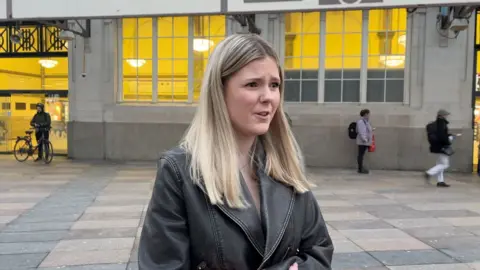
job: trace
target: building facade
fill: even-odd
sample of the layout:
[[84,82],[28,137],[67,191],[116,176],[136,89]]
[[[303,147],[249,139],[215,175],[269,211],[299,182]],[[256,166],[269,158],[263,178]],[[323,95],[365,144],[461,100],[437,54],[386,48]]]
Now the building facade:
[[[370,109],[377,145],[377,151],[368,155],[368,166],[373,169],[422,170],[432,165],[434,158],[429,154],[424,125],[435,119],[436,110],[443,108],[451,112],[451,129],[464,134],[455,144],[456,154],[452,161],[452,169],[471,172],[473,163],[473,128],[472,90],[474,86],[475,19],[470,19],[470,27],[455,38],[442,36],[439,32],[437,22],[438,8],[396,9],[384,9],[255,14],[255,23],[262,31],[261,35],[272,43],[279,53],[285,69],[285,97],[286,109],[293,121],[293,128],[309,166],[346,168],[355,166],[356,145],[347,135],[348,124],[359,117],[359,111],[364,108]],[[69,44],[69,93],[68,156],[75,159],[156,160],[161,152],[177,144],[193,117],[200,92],[200,85],[209,54],[218,42],[241,29],[238,23],[223,15],[91,20],[91,39],[78,38]]]

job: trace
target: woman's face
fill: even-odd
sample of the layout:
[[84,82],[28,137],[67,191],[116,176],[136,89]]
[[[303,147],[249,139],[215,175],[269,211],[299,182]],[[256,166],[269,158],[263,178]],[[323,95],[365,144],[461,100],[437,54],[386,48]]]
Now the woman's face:
[[278,66],[272,58],[266,58],[253,61],[235,74],[227,81],[225,92],[225,100],[228,111],[234,130],[239,135],[248,137],[261,135],[266,133],[279,105],[280,99],[280,84],[281,84]]

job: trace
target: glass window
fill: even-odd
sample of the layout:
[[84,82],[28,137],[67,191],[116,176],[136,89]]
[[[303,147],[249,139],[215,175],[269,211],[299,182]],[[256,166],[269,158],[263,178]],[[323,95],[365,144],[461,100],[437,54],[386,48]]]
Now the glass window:
[[0,65],[2,69],[0,72],[0,90],[68,90],[68,58],[65,57],[55,58],[0,58]]
[[202,80],[204,73],[210,54],[218,43],[224,39],[226,35],[226,18],[222,14],[217,16],[197,16],[193,17],[194,38],[193,43],[194,64],[193,73],[194,82],[193,91],[193,97],[194,101],[197,101],[200,95]]
[[475,44],[479,45],[480,43],[480,12],[477,11],[475,15],[476,15],[476,42]]
[[151,18],[128,18],[123,20],[122,27],[123,37],[122,42],[123,56],[122,54],[123,76],[123,100],[128,101],[151,101],[152,99],[152,51],[152,27],[153,23]]
[[188,99],[188,52],[189,48],[188,43],[188,17],[158,17],[158,46],[157,53],[158,57],[157,64],[157,71],[158,80],[157,84],[158,90],[158,102],[186,102]]
[[49,90],[65,90],[69,89],[68,86],[68,58],[52,58],[50,59],[41,59],[43,60],[52,61],[46,63],[52,63],[51,67],[48,65],[42,66],[44,79],[43,82],[42,89]]
[[405,9],[389,9],[385,10],[373,10],[369,11],[368,53],[367,92],[367,102],[403,102],[404,82],[404,70],[406,41],[407,15]]
[[[135,19],[123,19],[122,39],[123,79],[123,101],[152,101],[155,85],[158,91],[157,102],[187,102],[189,97],[189,89],[193,89],[193,100],[198,100],[201,82],[208,58],[215,45],[225,38],[226,32],[226,25],[225,16],[197,16],[190,20],[188,16],[178,17],[166,17]],[[189,61],[193,61],[194,73],[189,75]],[[153,70],[157,70],[158,81],[154,82]],[[189,76],[193,76],[194,85],[189,85],[188,80]],[[155,41],[157,49],[155,58],[153,52],[153,48]],[[189,22],[193,21],[193,32],[190,32]],[[189,60],[189,49],[193,54],[193,58]],[[157,29],[154,36],[153,28],[156,23]],[[194,41],[189,45],[189,39]]]
[[318,102],[318,75],[320,47],[320,12],[309,12],[307,13],[289,13],[285,14],[285,73],[285,90],[284,97],[285,101],[296,102]]
[[362,38],[362,11],[329,11],[326,13],[325,56],[325,80],[324,84],[325,94],[325,102],[359,102],[360,98],[360,78],[361,60]]

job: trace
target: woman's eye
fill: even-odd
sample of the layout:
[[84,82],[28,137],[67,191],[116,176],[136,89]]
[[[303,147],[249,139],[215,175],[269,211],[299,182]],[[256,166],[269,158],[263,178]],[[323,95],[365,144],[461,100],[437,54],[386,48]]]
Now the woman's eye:
[[253,87],[251,88],[256,87],[259,85],[255,82],[250,82],[252,83],[249,83],[245,86],[249,87]]
[[278,83],[272,83],[271,86],[273,88],[279,88],[280,84]]

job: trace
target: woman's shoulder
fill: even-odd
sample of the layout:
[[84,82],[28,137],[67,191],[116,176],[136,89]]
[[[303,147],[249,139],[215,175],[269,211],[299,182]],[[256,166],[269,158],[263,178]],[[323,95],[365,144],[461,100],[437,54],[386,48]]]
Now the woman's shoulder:
[[185,149],[180,146],[177,146],[172,148],[161,153],[159,158],[160,162],[165,161],[172,165],[180,167],[180,168],[187,167],[189,160],[189,155]]
[[190,179],[189,172],[190,165],[188,152],[184,148],[177,146],[161,153],[159,158],[157,161],[157,181],[161,180],[164,181],[169,179],[173,180],[174,179],[179,183],[184,183],[186,179]]

